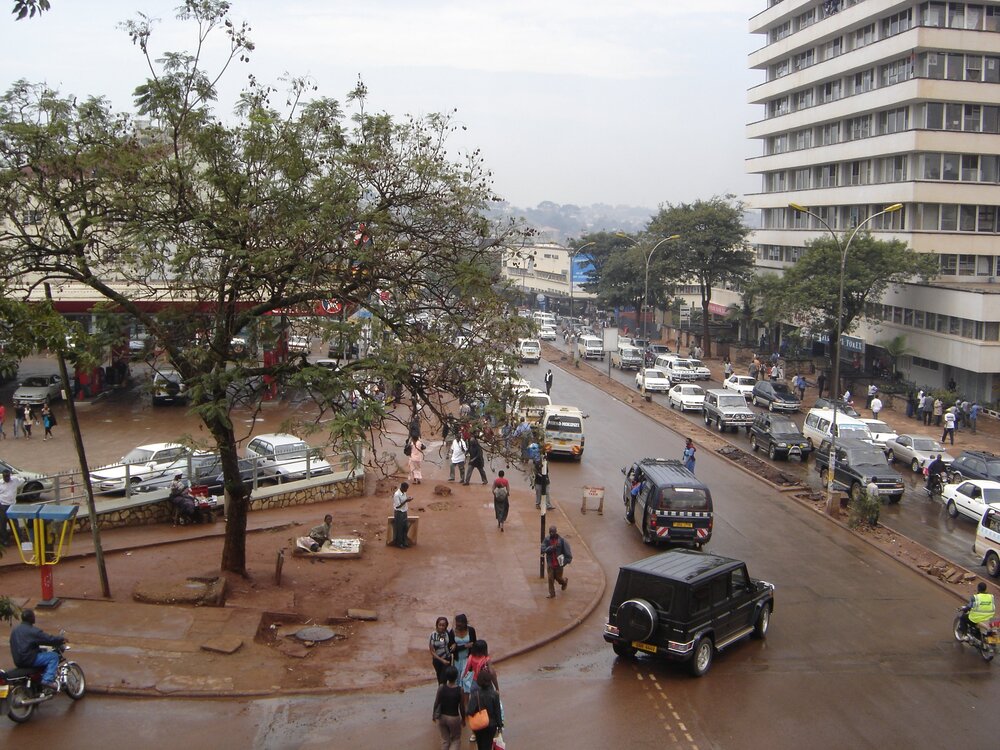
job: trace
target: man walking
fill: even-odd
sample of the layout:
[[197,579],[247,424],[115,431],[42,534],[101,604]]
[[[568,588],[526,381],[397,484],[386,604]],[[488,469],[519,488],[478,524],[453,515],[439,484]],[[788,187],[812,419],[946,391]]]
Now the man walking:
[[954,437],[956,421],[955,411],[949,410],[943,415],[944,421],[944,430],[941,440],[942,444],[946,442],[950,436],[951,445],[954,445]]
[[407,493],[409,483],[403,481],[393,496],[393,546],[401,548],[406,548],[410,546],[407,540],[408,530],[408,504],[410,499]]
[[465,468],[467,449],[467,445],[460,434],[456,434],[451,446],[451,461],[449,469],[449,482],[454,481],[456,468],[458,469],[459,481],[465,483]]
[[817,377],[817,390],[818,388],[817,398],[822,398],[826,382],[826,378],[825,373],[821,371]]
[[547,396],[550,393],[553,381],[553,375],[551,369],[548,369],[544,377],[544,383]]
[[970,407],[969,418],[970,427],[972,434],[976,434],[977,428],[977,421],[980,408],[977,402],[973,402]]
[[21,477],[12,478],[9,469],[4,469],[0,478],[0,543],[8,547],[13,541],[13,536],[9,528],[7,517],[7,510],[16,503],[16,497],[19,489],[25,480]]
[[883,404],[881,400],[877,395],[873,395],[871,399],[869,407],[871,410],[873,419],[879,419],[879,414],[883,407]]
[[866,400],[866,408],[871,409],[873,399],[875,398],[878,391],[877,386],[873,383],[868,386]]
[[549,529],[549,535],[542,543],[540,553],[544,556],[547,570],[548,598],[555,598],[555,590],[554,585],[558,580],[561,590],[565,590],[568,584],[568,580],[564,575],[564,569],[573,560],[569,544],[558,534],[556,525],[551,525]]

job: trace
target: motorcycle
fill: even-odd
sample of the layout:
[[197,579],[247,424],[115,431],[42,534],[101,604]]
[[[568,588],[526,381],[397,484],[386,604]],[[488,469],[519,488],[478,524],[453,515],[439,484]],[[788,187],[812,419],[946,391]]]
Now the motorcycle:
[[925,492],[933,499],[940,498],[945,484],[947,480],[947,477],[937,473],[936,475],[930,476],[925,484]]
[[69,646],[65,644],[57,647],[41,646],[43,650],[54,651],[60,655],[56,673],[57,690],[51,691],[43,688],[42,684],[43,670],[37,667],[0,670],[0,715],[6,713],[12,722],[23,723],[29,720],[39,704],[49,701],[64,691],[69,698],[75,701],[83,698],[86,688],[86,682],[83,670],[78,664],[65,658],[65,651],[69,650]]
[[954,638],[961,643],[968,643],[979,651],[985,661],[990,662],[1000,649],[1000,620],[994,620],[978,625],[970,623],[968,628],[964,630],[962,614],[966,611],[960,607],[953,625]]

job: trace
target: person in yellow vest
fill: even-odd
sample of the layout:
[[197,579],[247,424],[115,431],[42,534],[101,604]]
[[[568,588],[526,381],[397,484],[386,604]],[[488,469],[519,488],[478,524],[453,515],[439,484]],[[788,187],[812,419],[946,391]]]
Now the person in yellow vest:
[[985,582],[980,582],[977,587],[977,592],[963,609],[962,623],[963,627],[963,633],[967,633],[969,624],[979,625],[981,623],[993,620],[996,613],[994,595],[987,592],[987,586]]

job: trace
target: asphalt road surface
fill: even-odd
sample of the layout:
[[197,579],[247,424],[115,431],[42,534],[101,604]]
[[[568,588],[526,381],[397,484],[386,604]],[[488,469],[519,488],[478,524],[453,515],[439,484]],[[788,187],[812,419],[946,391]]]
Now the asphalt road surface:
[[[601,562],[610,581],[604,603],[576,630],[553,644],[499,665],[499,675],[508,724],[507,743],[513,748],[881,748],[997,747],[993,718],[997,677],[975,652],[954,642],[949,631],[957,600],[918,575],[705,451],[699,452],[697,474],[711,486],[717,521],[709,550],[747,560],[751,574],[777,584],[774,618],[766,641],[741,641],[718,656],[708,676],[692,679],[681,666],[641,657],[634,661],[617,659],[600,636],[618,566],[654,553],[622,519],[620,467],[643,455],[679,456],[682,438],[555,367],[554,401],[578,405],[588,414],[586,452],[582,462],[552,462],[553,492],[557,501],[576,508],[583,485],[604,485],[608,491],[604,516],[570,510],[577,530]],[[92,696],[74,705],[62,698],[42,708],[26,727],[0,726],[0,742],[32,747],[102,748],[136,746],[303,748],[436,748],[441,745],[430,719],[433,685],[397,693],[251,701],[127,700]],[[530,380],[539,382],[547,364],[526,368]],[[476,623],[484,632],[502,629],[503,623]]]

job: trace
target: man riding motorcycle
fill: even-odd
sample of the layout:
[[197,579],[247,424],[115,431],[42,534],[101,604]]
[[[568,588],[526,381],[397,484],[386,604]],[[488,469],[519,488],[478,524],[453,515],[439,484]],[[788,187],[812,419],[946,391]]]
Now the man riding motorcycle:
[[962,633],[967,635],[970,624],[974,624],[978,627],[979,623],[988,622],[994,619],[996,613],[994,595],[987,592],[987,586],[986,582],[980,582],[977,587],[977,593],[973,595],[968,603],[962,609]]
[[927,468],[927,474],[925,486],[928,490],[932,488],[935,478],[939,478],[946,473],[947,467],[939,454],[932,459]]
[[35,615],[32,609],[24,609],[21,615],[21,622],[11,632],[9,639],[10,649],[15,666],[19,668],[44,668],[42,685],[45,690],[53,691],[57,690],[56,673],[59,662],[59,654],[53,651],[41,651],[40,646],[59,646],[65,643],[65,638],[50,635],[35,626]]

